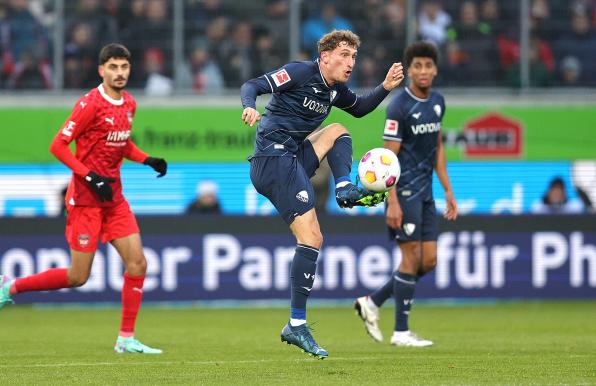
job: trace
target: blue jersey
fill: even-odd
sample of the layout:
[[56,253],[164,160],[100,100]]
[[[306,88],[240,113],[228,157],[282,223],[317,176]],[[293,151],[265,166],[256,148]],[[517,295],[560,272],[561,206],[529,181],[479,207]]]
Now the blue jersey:
[[305,138],[320,126],[329,114],[332,106],[338,107],[357,117],[361,117],[373,110],[389,93],[380,85],[365,96],[358,96],[344,84],[336,84],[329,86],[322,75],[318,60],[313,61],[291,62],[281,68],[249,81],[241,87],[242,106],[255,108],[256,95],[272,93],[273,95],[262,116],[257,129],[254,156],[294,156]]
[[438,142],[442,121],[445,111],[445,104],[443,96],[433,90],[427,99],[417,98],[407,87],[393,98],[388,107],[383,139],[389,141],[402,141],[398,156],[402,173],[398,182],[397,193],[405,199],[432,199],[432,173],[436,163]]

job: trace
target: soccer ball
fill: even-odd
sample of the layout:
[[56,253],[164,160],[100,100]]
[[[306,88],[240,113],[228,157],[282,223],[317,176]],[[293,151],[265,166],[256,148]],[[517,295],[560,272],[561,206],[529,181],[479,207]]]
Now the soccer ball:
[[385,192],[392,188],[397,182],[400,176],[401,170],[397,155],[392,151],[385,148],[373,148],[364,155],[361,159],[358,166],[358,175],[363,186],[370,191],[379,192]]

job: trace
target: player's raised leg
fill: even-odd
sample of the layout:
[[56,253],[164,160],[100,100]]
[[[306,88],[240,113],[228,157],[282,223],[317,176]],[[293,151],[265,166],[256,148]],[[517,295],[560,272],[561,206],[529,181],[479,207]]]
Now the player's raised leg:
[[319,346],[314,339],[306,322],[306,304],[314,282],[316,270],[316,262],[323,239],[315,210],[311,209],[304,214],[295,218],[290,227],[297,240],[297,246],[291,268],[291,311],[290,320],[281,332],[281,341],[295,345],[310,355],[323,359],[328,356],[327,351]]
[[354,206],[374,206],[384,201],[387,193],[372,192],[357,186],[351,182],[350,175],[352,167],[352,139],[347,129],[340,124],[334,123],[314,132],[306,139],[310,140],[316,153],[320,161],[326,156],[335,180],[336,198],[338,205],[343,208],[350,208]]
[[145,276],[147,263],[144,255],[140,236],[137,232],[127,236],[112,240],[111,242],[121,256],[125,266],[124,283],[122,290],[122,314],[121,325],[114,351],[118,353],[162,354],[162,350],[149,347],[135,339],[134,334],[136,320],[142,300],[143,292],[143,287]]
[[71,266],[68,268],[52,268],[42,272],[24,277],[10,280],[6,280],[6,277],[0,280],[4,284],[0,288],[0,309],[4,304],[14,303],[13,298],[16,294],[35,291],[50,291],[73,287],[78,287],[84,285],[89,277],[95,251],[89,252],[76,251],[71,249]]

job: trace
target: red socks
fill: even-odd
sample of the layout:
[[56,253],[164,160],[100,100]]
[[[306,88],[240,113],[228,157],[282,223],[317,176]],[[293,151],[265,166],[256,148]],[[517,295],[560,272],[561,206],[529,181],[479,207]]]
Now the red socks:
[[120,331],[119,335],[124,337],[133,336],[136,318],[141,304],[143,292],[144,275],[138,276],[130,276],[126,273],[124,273],[124,284],[122,290],[122,318]]
[[43,272],[22,278],[16,280],[13,286],[15,292],[11,291],[11,294],[33,291],[37,291],[56,290],[70,287],[68,280],[68,269],[64,268],[54,268]]

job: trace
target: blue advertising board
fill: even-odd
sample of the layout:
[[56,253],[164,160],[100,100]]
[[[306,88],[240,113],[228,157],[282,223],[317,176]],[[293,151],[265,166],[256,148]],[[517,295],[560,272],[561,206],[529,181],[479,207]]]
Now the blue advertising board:
[[[236,215],[271,215],[277,213],[269,201],[254,190],[249,178],[249,163],[217,163],[171,164],[166,178],[156,179],[153,171],[145,166],[125,163],[122,170],[124,193],[136,214],[181,214],[195,197],[200,183],[206,181],[213,181],[218,188],[217,193],[224,213]],[[551,179],[559,175],[571,187],[571,162],[478,162],[449,162],[448,169],[461,214],[496,214],[507,213],[518,214],[527,213],[535,202],[541,199]],[[61,207],[61,191],[69,182],[70,172],[66,167],[57,164],[47,165],[0,165],[0,216],[57,216]],[[383,213],[383,207],[365,209],[359,208],[348,210],[339,209],[331,193],[326,206],[328,213],[356,215],[360,214],[373,215]],[[438,210],[442,211],[445,206],[443,192],[435,176],[433,186]],[[567,192],[570,200],[578,200],[575,191],[569,188]],[[356,164],[352,171],[358,170]]]

